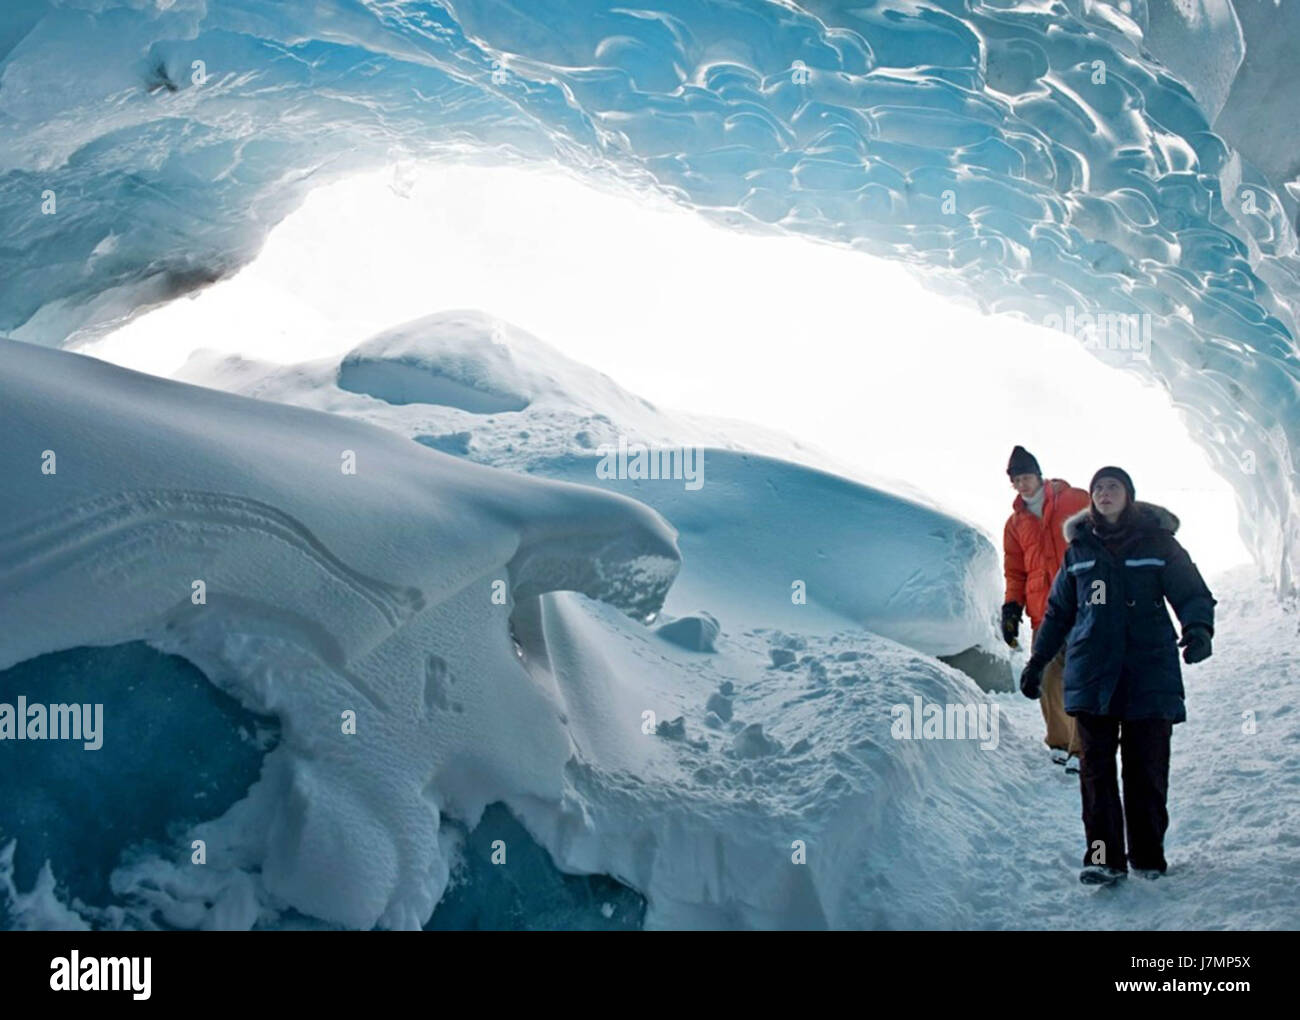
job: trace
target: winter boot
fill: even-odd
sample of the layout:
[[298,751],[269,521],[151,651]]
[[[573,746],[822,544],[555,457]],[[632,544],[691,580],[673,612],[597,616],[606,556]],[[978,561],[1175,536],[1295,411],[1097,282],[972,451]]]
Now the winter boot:
[[1079,877],[1081,883],[1091,885],[1113,885],[1127,877],[1127,872],[1100,865],[1090,865],[1083,868]]
[[1064,764],[1066,773],[1077,775],[1080,771],[1080,760],[1078,755],[1070,754]]
[[1144,879],[1151,880],[1159,879],[1163,876],[1164,872],[1158,869],[1131,868],[1133,874]]

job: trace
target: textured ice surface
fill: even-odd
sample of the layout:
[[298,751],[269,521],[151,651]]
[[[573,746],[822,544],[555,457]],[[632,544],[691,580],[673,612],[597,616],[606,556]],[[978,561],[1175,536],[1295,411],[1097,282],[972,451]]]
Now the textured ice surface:
[[[0,17],[0,328],[50,344],[226,274],[250,258],[269,229],[314,185],[362,167],[422,158],[558,160],[583,172],[610,172],[661,190],[731,226],[789,230],[905,260],[938,286],[974,296],[986,307],[1044,317],[1065,309],[1150,314],[1155,349],[1134,366],[1167,387],[1217,467],[1240,492],[1246,543],[1284,585],[1300,573],[1300,393],[1297,388],[1295,203],[1276,178],[1294,135],[1285,96],[1294,91],[1291,59],[1245,61],[1248,90],[1273,111],[1258,124],[1230,89],[1221,116],[1237,151],[1210,128],[1239,45],[1224,0],[1183,0],[1153,15],[1142,1],[808,0],[803,5],[666,0],[649,10],[595,0],[472,0],[365,6],[337,0],[305,5],[235,0],[148,5],[88,0],[75,6],[7,5]],[[1282,37],[1295,16],[1260,1],[1241,20],[1247,41]],[[1143,28],[1188,59],[1191,89],[1145,48]]]
[[1213,124],[1227,101],[1246,51],[1245,39],[1232,0],[1141,0],[1141,8],[1148,20],[1144,35],[1151,52],[1188,84]]
[[1300,223],[1300,119],[1295,116],[1296,70],[1294,56],[1300,36],[1300,5],[1289,3],[1250,2],[1237,5],[1236,12],[1245,38],[1246,52],[1225,105],[1214,122],[1214,130],[1242,152],[1268,181],[1286,185],[1278,194],[1294,226]]

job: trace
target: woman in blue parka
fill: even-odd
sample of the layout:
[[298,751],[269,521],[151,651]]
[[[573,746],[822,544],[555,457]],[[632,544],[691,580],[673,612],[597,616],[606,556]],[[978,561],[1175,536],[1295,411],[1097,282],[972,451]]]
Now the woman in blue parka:
[[[1157,878],[1167,870],[1162,841],[1169,821],[1166,807],[1171,726],[1186,719],[1178,646],[1187,664],[1210,657],[1215,600],[1190,557],[1174,537],[1179,520],[1163,508],[1135,501],[1133,482],[1122,468],[1104,467],[1091,479],[1091,506],[1063,524],[1069,545],[1019,686],[1026,697],[1038,698],[1044,668],[1066,644],[1064,708],[1075,720],[1081,744],[1080,785],[1087,846],[1080,881],[1091,884],[1110,883],[1126,876],[1130,867],[1142,877]],[[1167,599],[1183,628],[1179,643],[1165,605]],[[1123,798],[1121,803],[1116,771],[1116,749],[1122,756]]]

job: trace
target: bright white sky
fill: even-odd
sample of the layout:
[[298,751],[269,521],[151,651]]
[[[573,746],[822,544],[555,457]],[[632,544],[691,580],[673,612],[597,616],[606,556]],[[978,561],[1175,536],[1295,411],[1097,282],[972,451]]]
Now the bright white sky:
[[999,538],[1013,497],[1004,468],[1013,444],[1022,443],[1037,456],[1045,472],[1084,488],[1096,467],[1115,462],[1132,474],[1139,498],[1164,503],[1184,520],[1180,538],[1207,575],[1248,560],[1230,488],[1193,444],[1165,392],[1094,358],[1065,333],[976,312],[927,292],[900,266],[826,244],[728,231],[668,202],[595,189],[557,171],[442,166],[415,173],[410,167],[348,179],[318,190],[274,231],[256,261],[229,280],[141,317],[83,351],[138,370],[169,375],[202,346],[282,363],[342,353],[382,328],[444,309],[476,307],[511,321],[654,403],[683,410],[753,421],[798,437],[865,471],[903,478]]

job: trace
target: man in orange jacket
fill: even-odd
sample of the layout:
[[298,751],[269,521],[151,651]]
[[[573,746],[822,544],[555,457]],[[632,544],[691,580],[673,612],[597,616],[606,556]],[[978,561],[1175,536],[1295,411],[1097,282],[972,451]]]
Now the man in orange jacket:
[[[1047,599],[1068,546],[1062,527],[1067,518],[1091,505],[1090,494],[1059,479],[1044,480],[1037,460],[1021,446],[1014,447],[1007,469],[1012,485],[1018,492],[1004,530],[1005,603],[1002,608],[1003,636],[1010,647],[1017,647],[1022,613],[1027,610],[1034,634],[1045,614]],[[1040,703],[1047,729],[1045,738],[1054,762],[1065,765],[1068,772],[1078,773],[1080,744],[1073,719],[1064,712],[1063,680],[1065,657],[1064,649],[1045,667],[1041,688]]]

